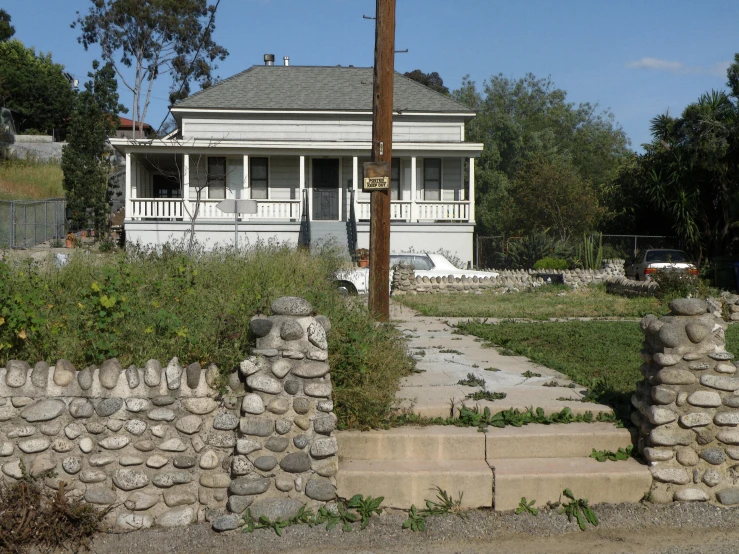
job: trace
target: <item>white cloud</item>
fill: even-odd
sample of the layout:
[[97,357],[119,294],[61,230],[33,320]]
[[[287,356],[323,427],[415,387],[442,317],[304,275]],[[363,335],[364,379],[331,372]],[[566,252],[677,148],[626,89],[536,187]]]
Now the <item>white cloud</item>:
[[630,68],[650,70],[667,71],[675,73],[683,73],[685,69],[683,62],[665,60],[649,57],[645,57],[639,60],[630,62],[626,66]]
[[632,69],[637,69],[653,71],[666,71],[675,74],[685,75],[690,74],[707,74],[717,76],[725,76],[727,69],[731,62],[727,61],[716,62],[709,67],[698,66],[690,67],[679,61],[674,61],[661,59],[650,57],[645,57],[638,60],[627,63],[626,67]]

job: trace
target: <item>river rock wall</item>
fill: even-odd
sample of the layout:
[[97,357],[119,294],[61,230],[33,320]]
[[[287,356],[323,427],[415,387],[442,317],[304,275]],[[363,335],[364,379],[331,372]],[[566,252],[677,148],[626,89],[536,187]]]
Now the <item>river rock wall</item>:
[[739,505],[739,382],[733,354],[726,351],[724,335],[726,324],[706,301],[695,299],[679,299],[670,303],[670,315],[660,318],[648,314],[642,321],[641,327],[645,337],[641,370],[644,376],[631,400],[636,410],[632,414],[632,420],[639,430],[639,450],[648,461],[653,478],[652,499],[658,502],[685,501],[708,501],[728,505]]
[[498,274],[484,277],[456,277],[452,275],[431,277],[416,275],[412,265],[402,264],[395,266],[391,283],[391,290],[394,295],[405,295],[456,292],[471,292],[489,290],[508,292],[515,292],[549,283],[560,283],[576,288],[594,283],[606,282],[611,279],[624,276],[624,260],[615,259],[613,260],[604,260],[602,270],[585,270],[581,269],[569,270],[487,270]]
[[214,364],[203,370],[198,362],[183,367],[175,357],[166,364],[150,359],[143,368],[132,366],[125,370],[115,358],[100,365],[79,370],[66,360],[57,360],[53,367],[42,361],[31,367],[24,361],[11,360],[0,371],[0,459],[3,480],[45,476],[45,484],[57,490],[62,482],[69,494],[101,506],[114,505],[110,521],[124,531],[157,525],[170,527],[208,520],[217,530],[234,529],[247,507],[256,516],[287,519],[306,504],[314,507],[334,499],[337,450],[326,337],[330,324],[325,316],[312,316],[312,305],[303,299],[283,296],[272,304],[273,316],[256,316],[249,327],[257,337],[256,347],[236,371],[224,378]]

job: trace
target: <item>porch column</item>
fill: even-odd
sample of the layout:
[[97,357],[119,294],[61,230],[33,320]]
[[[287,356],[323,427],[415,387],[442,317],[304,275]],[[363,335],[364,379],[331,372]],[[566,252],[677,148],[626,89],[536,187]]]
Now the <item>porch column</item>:
[[133,215],[132,208],[133,210],[132,195],[132,172],[131,153],[126,151],[125,160],[125,166],[126,170],[125,181],[125,215],[124,219],[133,219]]
[[475,190],[474,167],[474,162],[475,158],[471,157],[469,159],[469,209],[468,222],[475,222]]
[[359,190],[358,183],[358,157],[354,156],[352,159],[352,187],[354,192],[352,196],[353,196],[353,207],[355,218],[359,218],[358,203],[358,194]]
[[183,154],[182,184],[183,219],[185,218],[191,209],[190,204],[190,200],[189,181],[190,177],[189,162],[190,161],[189,154]]
[[[250,183],[249,170],[250,172],[249,161],[249,155],[245,154],[243,157],[243,181],[241,198],[246,199],[251,199]],[[242,221],[250,221],[253,217],[249,215],[242,216]]]
[[312,180],[311,167],[312,163],[310,159],[308,161],[308,171],[306,179],[308,192],[307,196],[308,198],[308,220],[312,221],[312,216],[313,194],[312,187],[313,185]]
[[411,197],[410,212],[410,222],[417,222],[417,208],[416,204],[417,192],[417,159],[414,155],[411,158],[411,188],[410,193]]
[[305,156],[300,154],[299,159],[299,194],[298,198],[299,202],[299,212],[297,216],[298,221],[302,216],[303,205],[304,197],[304,191],[306,190],[305,183]]

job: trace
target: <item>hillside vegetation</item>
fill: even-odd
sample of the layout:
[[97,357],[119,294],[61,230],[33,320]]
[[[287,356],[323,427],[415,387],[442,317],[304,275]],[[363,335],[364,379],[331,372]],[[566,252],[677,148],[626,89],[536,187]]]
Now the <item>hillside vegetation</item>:
[[3,159],[0,163],[0,200],[37,200],[64,197],[64,192],[62,185],[63,174],[59,163],[16,159]]

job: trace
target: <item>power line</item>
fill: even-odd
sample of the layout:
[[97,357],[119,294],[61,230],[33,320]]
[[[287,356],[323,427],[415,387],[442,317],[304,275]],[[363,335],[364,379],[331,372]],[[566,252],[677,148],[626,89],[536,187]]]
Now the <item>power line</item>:
[[[221,0],[217,0],[208,23],[204,31],[195,54],[189,67],[188,71],[182,81],[177,93],[178,96],[181,92],[185,84],[188,80],[198,56],[202,48],[205,36],[213,22],[217,10]],[[157,134],[159,134],[160,130],[170,114],[168,111],[157,129]]]

